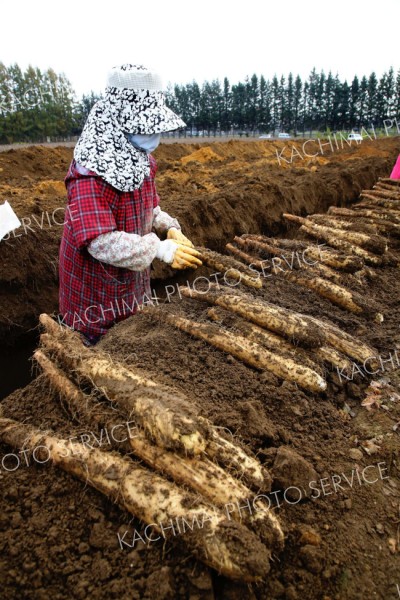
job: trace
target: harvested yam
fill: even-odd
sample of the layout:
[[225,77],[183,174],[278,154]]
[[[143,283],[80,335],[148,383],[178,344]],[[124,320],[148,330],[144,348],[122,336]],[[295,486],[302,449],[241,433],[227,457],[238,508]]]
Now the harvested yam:
[[366,300],[359,294],[341,286],[317,276],[313,276],[312,273],[287,271],[282,275],[285,279],[316,292],[320,296],[326,298],[338,306],[353,313],[371,315],[378,322],[383,322],[383,316],[371,300]]
[[[275,273],[289,268],[291,269],[295,267],[295,253],[297,259],[298,267],[307,265],[301,263],[301,258],[298,253],[293,251],[289,254],[287,250],[271,246],[255,240],[248,239],[244,240],[235,236],[234,240],[239,246],[247,248],[248,247],[253,247],[263,254],[268,253],[273,255],[272,260],[266,259],[261,261],[255,256],[246,253],[236,248],[232,244],[227,244],[227,248],[233,253],[245,257],[246,261],[259,270],[265,275],[266,270],[271,269]],[[271,262],[271,264],[266,263]]]
[[[326,336],[327,345],[335,349],[354,360],[361,363],[370,358],[376,356],[377,351],[368,345],[350,335],[329,322],[323,321],[314,317],[309,317],[316,325],[318,324],[323,329]],[[371,362],[372,366],[375,367],[377,362]]]
[[[222,507],[229,503],[236,502],[242,503],[251,496],[251,490],[224,471],[217,465],[206,457],[198,458],[189,458],[168,451],[155,445],[145,437],[144,433],[136,429],[134,436],[129,435],[129,440],[116,441],[113,432],[117,429],[124,428],[124,424],[115,417],[115,411],[109,407],[102,408],[98,402],[92,398],[83,394],[80,389],[70,382],[66,375],[51,362],[39,349],[34,355],[49,380],[66,403],[71,413],[75,417],[79,414],[79,420],[92,428],[94,422],[104,428],[107,433],[107,438],[114,447],[121,447],[128,452],[132,452],[151,467],[156,470],[171,477],[176,483],[184,484],[218,506]],[[270,512],[265,510],[257,516],[262,526],[261,530],[268,531],[268,541],[272,531],[276,531],[278,540],[283,540],[283,535],[278,520],[274,516],[270,524]],[[270,491],[271,479],[264,469],[262,479],[264,483],[268,480],[269,488],[262,491]],[[233,518],[238,518],[238,514],[234,513]]]
[[77,365],[84,360],[86,364],[90,364],[90,371],[99,383],[104,380],[106,386],[110,379],[117,382],[125,383],[127,389],[139,387],[156,387],[156,383],[133,372],[133,371],[118,363],[114,363],[110,366],[110,359],[98,351],[91,350],[82,344],[79,335],[69,328],[58,325],[49,315],[42,313],[39,317],[39,321],[46,331],[49,334],[73,353],[74,351],[78,356],[73,358]]
[[267,350],[258,344],[250,341],[246,338],[210,324],[199,323],[164,311],[162,316],[167,322],[192,336],[205,341],[211,345],[238,358],[245,363],[260,370],[268,370],[283,379],[294,382],[304,389],[314,392],[320,392],[326,389],[327,385],[325,380],[316,372],[286,357],[280,356]]
[[367,218],[379,221],[390,222],[394,224],[400,224],[400,216],[396,213],[392,211],[378,207],[360,208],[361,204],[355,204],[351,209],[335,207],[330,207],[327,214],[339,215],[343,217],[353,217],[357,219],[362,218]]
[[[374,191],[376,189],[382,190],[393,191],[394,189],[395,188],[391,185],[386,183],[380,182],[379,182],[373,186]],[[400,192],[398,192],[398,196],[400,199]]]
[[400,202],[400,193],[397,191],[390,191],[384,190],[375,189],[371,190],[362,190],[360,196],[363,197],[365,193],[374,198],[383,198],[392,199],[396,200]]
[[[233,463],[235,471],[239,472],[241,477],[246,484],[258,489],[266,490],[270,488],[270,477],[267,471],[263,469],[257,460],[247,455],[244,451],[229,443],[223,438],[219,438],[218,434],[212,429],[210,431],[210,423],[201,417],[198,417],[199,423],[203,425],[203,429],[211,436],[210,440],[206,440],[207,446],[207,454],[222,464],[226,465],[225,452],[221,458],[217,452],[211,452],[210,447],[216,448],[218,445],[224,448],[228,447],[230,455],[229,459],[229,463]],[[54,351],[57,356],[62,358],[62,349],[56,341],[43,335],[45,342],[45,346]],[[46,315],[40,320],[45,323],[49,330],[53,328],[54,321]],[[85,353],[89,352],[91,355],[93,351],[87,350],[83,345],[82,349],[86,360],[87,356]],[[56,324],[55,332],[62,335],[58,326]],[[68,336],[73,334],[68,331]],[[87,402],[87,396],[85,396],[85,402]],[[103,412],[104,408],[100,412],[100,416]],[[169,407],[168,411],[170,414],[171,410]],[[180,404],[184,407],[184,402]],[[60,368],[57,372],[61,373]],[[71,394],[68,395],[70,400]],[[122,369],[127,369],[123,366]],[[153,381],[152,384],[156,385]]]
[[315,277],[321,277],[332,281],[339,284],[342,280],[342,275],[336,271],[325,265],[321,263],[315,266],[310,266],[306,264],[304,265],[302,270],[305,270],[309,275],[313,275]]
[[119,442],[115,440],[112,433],[115,429],[121,427],[121,422],[116,415],[115,410],[108,406],[104,406],[92,397],[86,394],[67,377],[63,371],[59,368],[40,350],[36,350],[33,356],[42,369],[52,388],[56,390],[62,402],[67,408],[73,419],[90,427],[95,424],[104,428],[106,433],[106,438],[109,442],[111,446],[118,449],[122,448],[126,452],[131,452],[131,447],[128,440]]
[[343,253],[323,245],[321,246],[312,245],[307,247],[304,251],[304,256],[309,259],[335,269],[353,273],[362,268],[364,264],[363,260],[359,257]]
[[[383,215],[380,215],[371,211],[355,211],[347,209],[339,209],[335,207],[330,207],[329,214],[337,215],[344,219],[351,219],[351,221],[347,221],[355,227],[366,226],[374,227],[379,233],[387,235],[389,234],[394,236],[399,237],[400,233],[400,223],[395,223],[383,218]],[[364,212],[368,214],[363,215]]]
[[[299,255],[299,248],[293,249],[290,255],[287,252],[287,248],[280,248],[259,241],[251,238],[244,239],[235,237],[235,242],[244,247],[250,246],[259,251],[264,252],[268,252],[276,256],[272,260],[272,269],[275,274],[279,271],[286,271],[286,264],[288,269],[304,269],[318,275],[326,277],[335,281],[340,281],[340,274],[334,271],[327,265],[323,264],[321,249],[318,245],[311,248],[314,250],[315,248],[314,257],[310,263],[308,259],[312,257],[307,252],[307,244],[302,244],[302,256]],[[265,268],[264,261],[261,261],[257,267],[264,272]],[[255,263],[255,257],[247,254],[248,259],[252,259],[254,265]],[[278,266],[276,264],[278,256],[282,257]],[[276,240],[276,243],[280,243],[288,240]],[[233,252],[241,253],[241,251],[234,249]],[[297,264],[295,260],[296,255]],[[246,253],[242,252],[243,255]]]
[[222,255],[218,253],[202,247],[195,248],[201,253],[201,260],[208,266],[216,269],[222,273],[224,273],[224,277],[230,277],[250,287],[261,288],[262,286],[262,281],[258,275],[246,265],[228,256]]
[[361,247],[373,252],[383,253],[387,251],[387,240],[379,236],[373,235],[368,235],[361,233],[349,231],[343,231],[339,229],[316,224],[309,218],[305,219],[294,215],[284,214],[283,216],[287,219],[301,224],[308,229],[312,229],[315,233],[319,233],[321,237],[325,234],[331,237],[333,236],[348,243]]
[[[400,207],[398,208],[394,206],[389,205],[385,206],[380,202],[378,204],[378,201],[374,202],[370,200],[366,200],[354,205],[354,209],[365,210],[371,210],[375,211],[384,212],[396,218],[397,216],[396,223],[400,215]],[[381,201],[386,203],[389,201]]]
[[[171,530],[175,533],[175,524],[178,533],[183,533],[182,540],[199,559],[227,577],[250,582],[262,578],[269,569],[270,551],[242,524],[230,520],[219,510],[199,501],[195,495],[185,491],[176,485],[114,452],[107,452],[49,434],[31,426],[0,417],[0,439],[15,448],[40,451],[44,461],[48,460],[95,488],[145,523],[164,537],[172,537]],[[194,522],[199,523],[200,518],[201,526],[194,528]],[[194,531],[185,531],[185,524]]]
[[[331,246],[349,254],[353,254],[360,257],[368,264],[376,266],[382,264],[382,259],[361,247],[343,240],[338,237],[335,232],[339,230],[330,230],[333,232],[321,231],[322,227],[315,224],[311,226],[305,225],[301,226],[300,230],[317,239],[322,239],[327,242]],[[327,230],[329,228],[323,228]]]
[[271,477],[268,471],[262,466],[258,460],[247,453],[237,445],[224,438],[212,427],[209,438],[207,440],[207,444],[205,452],[210,459],[215,460],[231,472],[247,486],[257,491],[270,491],[271,487]]
[[[323,276],[339,283],[341,275],[329,267],[333,266],[338,269],[338,264],[342,267],[338,260],[331,260],[329,256],[325,259],[325,254],[330,254],[338,258],[338,253],[326,248],[322,249],[320,245],[310,245],[301,241],[299,245],[291,243],[299,240],[270,240],[276,246],[260,241],[247,235],[241,238],[235,237],[235,242],[244,247],[249,246],[261,252],[267,252],[276,256],[280,256],[283,259],[277,267],[273,258],[272,261],[274,272],[286,270],[285,263],[289,269],[304,269],[320,276]],[[347,263],[346,269],[356,270],[362,267],[362,261],[354,259],[345,255],[341,255],[342,263]],[[261,261],[261,269],[265,270],[265,265]],[[286,251],[290,249],[292,250],[291,255]],[[247,255],[250,259],[252,257],[254,263],[254,257]],[[259,238],[263,236],[256,236]]]
[[340,370],[344,373],[350,372],[352,367],[351,361],[342,353],[330,346],[324,345],[314,350],[315,356],[320,360]]
[[256,241],[263,242],[268,244],[275,245],[282,249],[299,250],[304,250],[307,246],[307,242],[300,240],[295,240],[275,238],[270,238],[265,236],[252,234],[243,234],[240,238],[245,240],[252,239]]
[[210,286],[211,291],[204,293],[181,287],[180,290],[183,296],[195,298],[219,306],[237,314],[252,322],[286,337],[303,342],[307,346],[315,347],[322,345],[325,341],[324,334],[313,323],[308,316],[288,310],[279,306],[244,295],[237,294],[223,290],[218,294],[214,286]]
[[296,268],[303,268],[307,266],[304,258],[299,253],[299,249],[291,249],[283,247],[280,247],[280,240],[268,240],[268,242],[260,241],[246,235],[246,237],[235,237],[234,240],[241,248],[252,248],[262,255],[272,255],[271,265],[265,265],[266,260],[261,262],[260,268],[263,272],[272,267],[273,272]]
[[250,339],[264,346],[270,350],[283,355],[287,354],[293,357],[316,372],[322,373],[315,361],[315,359],[322,363],[327,363],[331,366],[338,367],[346,372],[350,367],[350,361],[344,356],[332,348],[325,346],[313,349],[312,354],[299,346],[295,346],[285,339],[273,333],[232,314],[225,310],[214,306],[207,311],[207,316],[214,321],[233,327],[242,333]]
[[207,316],[213,321],[230,328],[234,333],[238,333],[251,340],[274,352],[283,356],[287,355],[304,365],[319,373],[321,376],[323,374],[318,365],[310,359],[306,351],[302,348],[295,346],[285,339],[269,331],[219,307],[214,306],[207,311]]
[[[303,335],[307,346],[330,346],[347,356],[359,362],[363,362],[377,353],[374,349],[353,337],[332,324],[308,315],[303,315],[282,309],[276,322],[273,318],[269,319],[269,312],[270,306],[277,309],[281,308],[248,297],[244,294],[239,296],[234,294],[234,292],[222,294],[210,293],[202,294],[180,287],[183,296],[191,297],[215,304],[242,316],[246,319],[278,333],[284,334],[280,319],[289,321],[291,317],[296,316],[300,317],[300,322],[304,322],[304,333],[309,325],[313,324],[313,329],[309,329],[309,336]],[[301,326],[295,319],[291,326],[297,332],[288,337],[296,337]],[[275,316],[273,310],[271,315]],[[315,334],[319,337],[314,338]],[[276,329],[272,328],[276,325]]]
[[90,350],[84,347],[77,336],[68,330],[64,331],[54,323],[48,315],[40,315],[40,322],[50,331],[54,332],[54,336],[42,334],[40,340],[50,354],[55,354],[60,362],[73,372],[76,376],[102,391],[109,401],[115,402],[128,418],[133,419],[161,446],[194,455],[204,452],[207,431],[204,421],[200,421],[185,397],[134,374],[131,370],[111,360],[99,350]]
[[[209,466],[206,478],[202,478],[200,461],[195,458],[191,459],[159,449],[150,442],[139,429],[135,427],[135,437],[129,436],[129,440],[116,441],[112,432],[121,428],[122,421],[116,417],[115,410],[98,402],[94,398],[83,393],[40,349],[33,354],[35,359],[41,367],[52,387],[54,387],[67,407],[72,417],[90,427],[95,423],[105,430],[107,439],[114,448],[122,448],[127,452],[134,451],[136,455],[157,470],[164,471],[175,478],[175,473],[168,468],[173,461],[187,465],[188,477],[182,482],[197,490],[214,502],[221,505],[221,500],[214,496],[210,497],[209,492],[213,493],[219,487],[213,485],[209,491],[210,484],[216,476],[215,471],[221,480],[222,472],[215,464],[205,459],[205,466]],[[207,444],[206,453],[219,463],[226,464],[227,460],[225,454],[229,453],[229,464],[234,462],[233,471],[238,473],[244,484],[250,483],[256,490],[271,491],[271,478],[267,470],[254,458],[245,453],[242,449],[228,442],[213,429]],[[222,503],[231,502],[233,497],[239,498],[238,488],[228,497],[225,491]],[[228,479],[226,473],[222,476]],[[250,492],[246,489],[247,497]],[[204,490],[198,487],[203,486]]]
[[378,181],[380,184],[381,182],[392,186],[395,188],[400,188],[400,180],[388,178],[379,178]]
[[229,242],[226,246],[227,250],[231,252],[232,254],[236,256],[249,265],[253,266],[257,269],[262,270],[263,268],[263,262],[258,259],[257,258],[246,253],[232,245]]
[[379,197],[370,193],[361,193],[360,196],[362,198],[368,200],[368,203],[360,203],[360,206],[378,206],[388,208],[394,210],[400,210],[400,200],[387,199]]
[[325,225],[329,227],[353,231],[370,235],[375,235],[379,234],[379,232],[376,225],[372,224],[364,224],[359,220],[355,222],[350,221],[342,220],[335,216],[330,217],[325,215],[310,215],[309,218],[314,222],[321,225]]
[[[169,476],[178,483],[188,486],[218,506],[223,506],[227,503],[237,500],[244,500],[251,495],[249,488],[228,474],[219,466],[204,456],[190,458],[182,456],[176,453],[166,451],[150,443],[142,434],[130,441],[134,454],[143,460],[154,469]],[[219,485],[223,481],[223,486]]]
[[373,217],[383,219],[392,223],[399,224],[400,222],[400,213],[391,209],[378,206],[372,205],[368,203],[359,203],[353,206],[353,210],[359,214],[365,216],[372,215]]
[[244,239],[254,239],[260,242],[265,242],[268,244],[275,244],[283,250],[303,250],[308,247],[308,243],[302,240],[290,240],[278,238],[269,238],[262,235],[257,235],[245,234],[241,236]]
[[[243,247],[248,247],[257,249],[259,251],[269,254],[273,256],[279,256],[283,254],[284,250],[275,244],[279,240],[273,240],[274,243],[267,242],[256,239],[255,238],[246,236],[247,237],[241,236],[243,237],[235,237],[234,241]],[[260,235],[256,237],[261,237]]]

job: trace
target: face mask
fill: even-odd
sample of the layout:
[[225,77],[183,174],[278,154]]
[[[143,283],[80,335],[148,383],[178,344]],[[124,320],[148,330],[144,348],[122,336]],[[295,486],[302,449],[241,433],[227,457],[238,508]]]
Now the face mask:
[[161,134],[157,133],[155,134],[126,134],[128,140],[134,147],[147,152],[150,153],[156,149],[160,142]]

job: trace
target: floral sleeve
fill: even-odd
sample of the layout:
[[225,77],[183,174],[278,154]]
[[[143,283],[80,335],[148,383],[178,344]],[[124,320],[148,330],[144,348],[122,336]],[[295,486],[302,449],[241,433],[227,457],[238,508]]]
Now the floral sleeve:
[[153,228],[160,234],[165,233],[169,229],[173,227],[181,231],[181,227],[177,219],[172,218],[167,212],[161,210],[160,206],[156,206],[153,210]]
[[117,267],[129,269],[135,271],[144,271],[152,262],[156,256],[160,243],[159,239],[155,233],[151,233],[141,236],[120,231],[114,231],[99,235],[88,246],[89,253],[96,259],[100,261]]

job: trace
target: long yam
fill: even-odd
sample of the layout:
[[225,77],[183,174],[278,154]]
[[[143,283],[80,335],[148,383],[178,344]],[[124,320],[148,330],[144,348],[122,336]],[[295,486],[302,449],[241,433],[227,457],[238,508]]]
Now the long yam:
[[263,262],[258,259],[258,258],[248,254],[232,245],[229,242],[226,246],[227,250],[233,254],[249,265],[254,266],[256,269],[261,270],[263,269]]
[[211,459],[215,460],[229,470],[247,486],[257,491],[270,491],[271,487],[271,477],[267,469],[262,466],[258,460],[250,455],[237,445],[227,440],[222,436],[212,427],[210,436],[207,439],[207,444],[205,452]]
[[293,357],[298,361],[321,374],[315,359],[322,363],[327,363],[331,366],[337,367],[346,371],[351,367],[350,361],[346,357],[335,350],[326,346],[312,349],[312,353],[298,346],[293,345],[287,340],[278,335],[260,327],[222,309],[214,306],[207,311],[207,316],[214,321],[233,327],[254,341],[261,344],[270,350],[282,354],[288,354]]
[[377,196],[370,193],[361,193],[360,196],[363,199],[367,200],[367,202],[363,202],[359,204],[366,204],[369,206],[378,206],[395,210],[400,210],[400,200],[386,199]]
[[245,318],[259,325],[286,337],[300,341],[309,346],[319,346],[323,344],[325,340],[323,333],[316,327],[307,316],[248,296],[231,292],[223,292],[217,293],[214,286],[210,285],[211,291],[203,293],[187,288],[181,287],[180,291],[183,296],[189,297],[220,306]]
[[225,256],[218,253],[202,247],[195,248],[201,253],[201,258],[204,263],[210,267],[217,269],[227,277],[230,277],[240,282],[249,287],[260,288],[262,287],[262,282],[259,276],[246,265],[230,257]]
[[349,254],[353,254],[362,258],[367,264],[375,266],[382,264],[382,260],[379,256],[375,255],[361,247],[341,239],[334,233],[330,233],[326,231],[321,231],[322,228],[317,229],[317,225],[313,224],[313,226],[303,225],[301,226],[300,230],[317,239],[322,239],[327,242],[331,246]]
[[266,236],[254,234],[242,234],[241,239],[246,240],[253,240],[277,246],[282,249],[299,250],[303,250],[307,246],[307,242],[300,240],[293,239],[271,238]]
[[211,345],[238,358],[245,363],[260,370],[268,370],[283,379],[297,383],[301,387],[312,392],[320,392],[326,389],[327,385],[325,380],[317,373],[312,370],[297,363],[291,359],[278,356],[257,344],[241,336],[208,324],[199,323],[170,313],[166,313],[162,316],[167,322],[192,336],[205,341]]
[[387,242],[383,237],[372,235],[368,235],[361,233],[349,231],[345,231],[335,228],[316,224],[309,218],[304,218],[285,213],[283,216],[288,220],[296,222],[301,224],[308,229],[312,229],[317,234],[323,235],[334,236],[338,239],[350,244],[360,247],[371,252],[377,252],[382,253],[387,251]]
[[287,271],[282,275],[288,280],[299,285],[315,292],[322,297],[327,299],[338,306],[355,314],[363,314],[372,315],[375,320],[379,323],[383,321],[383,317],[373,302],[365,300],[361,295],[349,290],[341,285],[326,280],[318,276],[313,276],[307,272],[303,273],[296,271]]
[[398,200],[396,201],[400,202],[400,193],[396,191],[395,191],[380,190],[375,188],[371,190],[362,190],[361,195],[360,193],[361,198],[364,194],[368,194],[374,198],[380,198]]
[[391,178],[380,178],[379,177],[378,182],[382,182],[390,185],[394,187],[395,188],[399,188],[400,186],[400,180]]
[[376,356],[376,351],[370,346],[348,334],[331,323],[313,317],[309,317],[323,329],[326,336],[327,344],[354,360],[361,363],[370,358]]
[[[194,530],[189,533],[184,530],[183,541],[198,558],[227,577],[251,582],[262,578],[269,569],[270,551],[242,524],[228,520],[222,512],[199,501],[196,496],[179,488],[177,485],[121,456],[114,452],[106,452],[41,431],[37,428],[8,419],[0,418],[0,440],[16,448],[34,450],[39,447],[43,457],[84,482],[89,484],[145,523],[164,536],[168,526],[172,525],[175,536],[175,527],[181,533],[179,525],[192,524]],[[202,526],[194,528],[194,520],[198,523],[200,518]],[[168,536],[173,536],[168,529]]]
[[[241,482],[234,478],[205,456],[191,458],[185,457],[158,447],[148,440],[142,432],[136,429],[134,435],[117,442],[112,432],[125,426],[120,420],[116,419],[114,410],[109,407],[102,407],[93,398],[84,395],[78,387],[38,349],[33,356],[43,370],[49,381],[66,403],[73,416],[79,415],[79,419],[89,426],[93,426],[93,421],[104,428],[107,432],[107,437],[112,446],[132,452],[149,466],[162,474],[166,474],[173,479],[176,483],[183,484],[200,494],[207,500],[220,507],[235,503],[243,504],[253,493]],[[264,508],[257,512],[255,520],[259,527],[258,532],[263,540],[274,545],[280,545],[283,540],[283,535],[278,518],[270,511]],[[251,515],[246,513],[244,517],[244,521],[254,527]],[[241,520],[239,512],[234,511],[231,516],[237,520]],[[266,481],[264,469],[264,482]],[[270,488],[262,491],[270,491]]]
[[[201,453],[204,449],[207,430],[183,395],[178,394],[133,374],[125,367],[111,360],[99,350],[87,350],[71,332],[65,332],[56,326],[55,335],[41,334],[41,341],[51,353],[55,353],[75,375],[87,381],[104,393],[108,400],[117,404],[129,419],[133,417],[159,445],[193,455]],[[52,320],[46,315],[41,315],[40,321],[50,331],[53,325],[48,322]]]

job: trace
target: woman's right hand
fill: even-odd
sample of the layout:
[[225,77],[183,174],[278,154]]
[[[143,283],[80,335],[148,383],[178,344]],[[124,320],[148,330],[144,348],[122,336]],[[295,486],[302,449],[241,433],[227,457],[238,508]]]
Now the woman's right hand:
[[201,254],[193,248],[186,245],[181,244],[174,240],[168,239],[169,240],[160,241],[156,256],[156,257],[170,265],[175,269],[196,268],[202,264],[200,258]]
[[173,261],[171,266],[176,269],[194,268],[195,269],[203,264],[200,259],[201,255],[197,250],[186,245],[177,244],[177,249],[175,253]]

